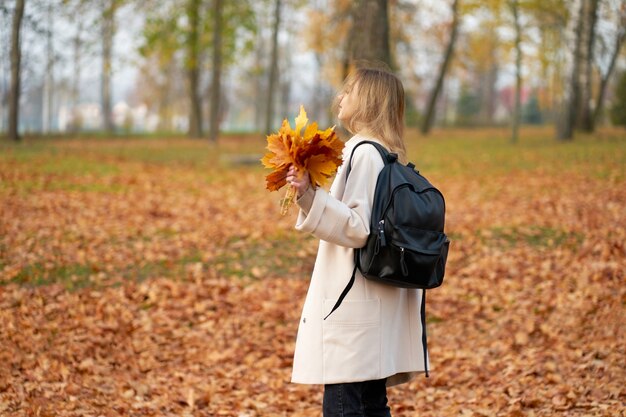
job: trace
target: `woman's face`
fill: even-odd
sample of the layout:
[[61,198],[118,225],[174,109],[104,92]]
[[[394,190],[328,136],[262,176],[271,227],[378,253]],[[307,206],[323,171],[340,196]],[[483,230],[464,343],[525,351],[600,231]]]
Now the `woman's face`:
[[349,120],[353,115],[357,105],[357,97],[358,93],[357,88],[359,86],[355,83],[349,86],[339,95],[338,118],[341,122],[345,122]]

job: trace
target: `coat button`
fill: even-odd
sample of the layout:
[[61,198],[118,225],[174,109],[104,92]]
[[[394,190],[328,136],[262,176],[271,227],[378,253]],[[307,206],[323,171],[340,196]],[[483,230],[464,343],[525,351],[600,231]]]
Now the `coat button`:
[[302,322],[305,324],[306,324],[306,318],[303,318]]

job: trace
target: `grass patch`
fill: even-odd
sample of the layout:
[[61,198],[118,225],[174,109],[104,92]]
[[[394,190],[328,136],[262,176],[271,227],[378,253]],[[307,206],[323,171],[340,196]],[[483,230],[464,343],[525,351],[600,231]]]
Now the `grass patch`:
[[427,314],[426,317],[426,323],[429,324],[434,324],[444,322],[444,319],[438,316],[431,314]]
[[11,190],[15,190],[22,196],[39,191],[65,191],[106,193],[122,193],[127,191],[128,187],[123,184],[95,182],[87,182],[79,183],[74,181],[70,178],[58,178],[40,177],[21,181],[15,186],[9,187],[9,184],[0,184],[0,193]]
[[144,263],[140,265],[123,270],[120,275],[126,280],[142,281],[149,278],[159,277],[163,277],[175,279],[179,279],[187,277],[188,273],[187,269],[190,264],[202,263],[202,256],[200,251],[194,250],[180,258],[173,260],[161,260]]
[[46,268],[42,263],[35,263],[25,267],[15,276],[8,282],[38,286],[54,283],[59,283],[69,290],[73,290],[85,287],[91,285],[90,278],[96,271],[89,265],[78,264],[59,266],[52,268]]
[[308,276],[312,270],[317,240],[309,235],[282,232],[262,239],[247,240],[235,237],[226,242],[225,249],[210,263],[220,275],[239,278],[292,277]]
[[201,262],[202,258],[200,252],[194,251],[179,259],[149,262],[144,264],[109,273],[102,271],[100,267],[94,265],[76,264],[57,266],[51,268],[39,263],[34,263],[23,268],[11,279],[7,282],[1,284],[14,283],[22,285],[40,286],[55,283],[63,285],[66,289],[71,291],[87,287],[101,287],[120,284],[120,277],[123,281],[127,280],[142,281],[152,277],[183,278],[188,274],[187,268],[189,264]]
[[552,128],[524,128],[518,144],[511,144],[508,140],[508,129],[455,130],[439,130],[429,137],[425,137],[410,131],[407,135],[409,157],[425,175],[448,176],[470,175],[482,177],[520,171],[538,171],[549,174],[561,174],[565,172],[582,171],[601,179],[612,178],[624,180],[626,172],[626,132],[622,129],[614,129],[602,131],[595,135],[580,135],[572,142],[558,142],[554,139]]
[[120,173],[120,168],[112,164],[106,163],[77,155],[72,155],[52,160],[48,160],[44,162],[36,168],[37,171],[46,174],[75,175],[92,175],[98,177],[112,175],[116,175]]
[[213,143],[206,139],[192,139],[177,137],[112,137],[106,138],[89,136],[85,137],[46,137],[28,138],[19,143],[0,142],[0,161],[12,161],[31,164],[33,159],[41,158],[45,172],[93,173],[98,174],[119,173],[119,168],[114,164],[121,163],[137,163],[174,166],[199,167],[203,168],[215,166],[220,163],[220,156],[234,154],[263,154],[266,143],[263,135],[255,133],[245,134],[223,134],[218,143]]
[[574,249],[580,246],[585,236],[578,233],[571,233],[561,230],[547,227],[537,226],[524,226],[522,227],[496,227],[489,229],[478,231],[478,235],[482,243],[488,246],[494,247],[496,246],[509,248],[521,245],[527,245],[536,248],[545,248],[566,247]]
[[[626,166],[626,130],[611,128],[601,129],[593,135],[578,134],[572,142],[559,142],[555,140],[553,126],[541,127],[523,127],[518,143],[510,144],[508,128],[458,129],[438,129],[426,138],[410,128],[405,135],[409,157],[425,175],[446,176],[473,175],[481,177],[519,171],[539,171],[551,174],[583,170],[587,173],[600,179],[611,178],[624,179]],[[28,139],[18,144],[0,142],[0,162],[13,161],[33,167],[45,173],[92,174],[98,176],[117,174],[121,169],[120,164],[138,163],[178,167],[182,166],[203,171],[231,166],[229,161],[237,160],[237,156],[261,155],[265,153],[266,140],[263,135],[257,133],[223,135],[216,144],[204,139],[149,137],[75,138],[46,138]],[[246,165],[247,169],[261,168],[259,164]]]

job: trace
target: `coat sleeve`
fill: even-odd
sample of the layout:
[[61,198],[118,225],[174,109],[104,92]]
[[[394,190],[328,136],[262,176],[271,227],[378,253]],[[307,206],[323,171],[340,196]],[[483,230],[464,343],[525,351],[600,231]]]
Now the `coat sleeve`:
[[352,168],[347,180],[344,193],[341,201],[330,195],[326,190],[319,188],[315,190],[312,203],[309,210],[301,210],[295,227],[298,230],[311,233],[322,240],[345,247],[359,248],[364,246],[370,231],[370,218],[377,178],[384,165],[383,161],[376,149],[372,146],[360,146],[354,153],[352,161]]

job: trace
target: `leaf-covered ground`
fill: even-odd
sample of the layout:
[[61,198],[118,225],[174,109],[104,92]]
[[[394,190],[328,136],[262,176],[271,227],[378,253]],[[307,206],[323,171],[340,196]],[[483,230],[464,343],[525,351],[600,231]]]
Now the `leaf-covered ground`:
[[[278,214],[279,194],[264,191],[264,172],[255,160],[262,152],[263,138],[224,138],[219,146],[181,139],[37,140],[18,145],[0,145],[0,416],[320,416],[322,388],[289,384],[295,334],[317,246],[316,240],[293,231],[295,212],[282,219]],[[570,144],[555,144],[547,131],[526,131],[520,145],[508,145],[501,130],[469,132],[441,132],[432,139],[414,138],[410,141],[411,157],[448,198],[447,231],[453,241],[444,286],[429,292],[427,308],[432,374],[388,391],[394,416],[626,416],[626,285],[626,133],[611,130]]]

